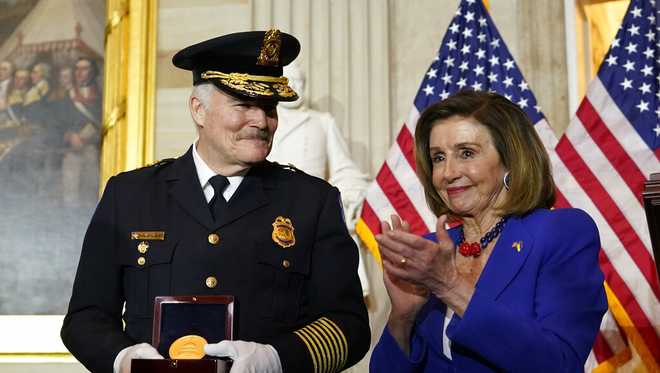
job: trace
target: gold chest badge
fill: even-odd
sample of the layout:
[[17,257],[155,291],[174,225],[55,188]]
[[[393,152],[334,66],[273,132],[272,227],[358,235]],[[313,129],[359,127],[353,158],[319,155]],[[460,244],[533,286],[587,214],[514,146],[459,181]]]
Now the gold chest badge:
[[273,228],[272,237],[273,241],[282,247],[287,248],[293,246],[295,242],[294,228],[290,219],[280,216],[278,216],[272,224]]

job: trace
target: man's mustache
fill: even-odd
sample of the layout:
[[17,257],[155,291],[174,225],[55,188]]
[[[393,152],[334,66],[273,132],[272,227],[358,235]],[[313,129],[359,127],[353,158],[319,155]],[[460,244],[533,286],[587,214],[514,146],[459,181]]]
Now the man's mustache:
[[269,141],[272,135],[266,130],[254,128],[250,128],[242,131],[238,134],[238,140],[245,140],[243,139],[251,140],[255,139],[258,140]]

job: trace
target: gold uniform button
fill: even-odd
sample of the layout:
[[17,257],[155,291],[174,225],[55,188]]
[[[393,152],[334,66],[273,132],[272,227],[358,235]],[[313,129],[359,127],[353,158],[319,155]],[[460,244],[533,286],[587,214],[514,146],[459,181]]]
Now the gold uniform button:
[[285,260],[282,261],[282,265],[284,268],[288,268],[290,267],[290,263],[289,261],[285,259]]
[[137,260],[138,265],[142,266],[146,263],[146,259],[143,257],[139,257]]
[[206,278],[205,283],[208,288],[214,288],[216,287],[218,282],[217,281],[216,277],[212,276],[210,276]]
[[149,245],[147,242],[143,241],[138,244],[137,249],[140,252],[138,253],[144,254],[146,253],[149,247]]
[[214,233],[208,236],[208,242],[213,245],[217,245],[219,243],[220,239],[219,235],[218,235]]

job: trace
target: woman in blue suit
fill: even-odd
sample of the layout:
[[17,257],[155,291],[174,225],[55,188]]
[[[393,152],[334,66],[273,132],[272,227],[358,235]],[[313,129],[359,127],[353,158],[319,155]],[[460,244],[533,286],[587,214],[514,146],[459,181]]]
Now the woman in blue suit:
[[427,202],[438,217],[435,234],[424,238],[410,233],[408,223],[393,215],[391,224],[382,222],[382,233],[377,238],[383,260],[384,278],[392,306],[387,325],[371,357],[370,372],[581,372],[607,307],[602,274],[598,265],[599,235],[593,220],[583,211],[576,209],[550,209],[554,202],[554,188],[548,156],[529,119],[516,105],[497,94],[465,91],[428,107],[420,116],[415,133],[417,173],[424,187]]

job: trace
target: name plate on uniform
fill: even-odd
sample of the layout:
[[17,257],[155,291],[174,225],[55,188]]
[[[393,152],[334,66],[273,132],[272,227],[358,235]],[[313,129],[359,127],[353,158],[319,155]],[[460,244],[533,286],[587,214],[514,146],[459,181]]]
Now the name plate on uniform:
[[204,355],[203,346],[207,343],[215,343],[225,340],[233,340],[234,310],[234,296],[162,296],[155,298],[154,309],[152,344],[166,360],[133,359],[131,372],[136,373],[167,372],[178,372],[219,373],[228,372],[232,362]]

